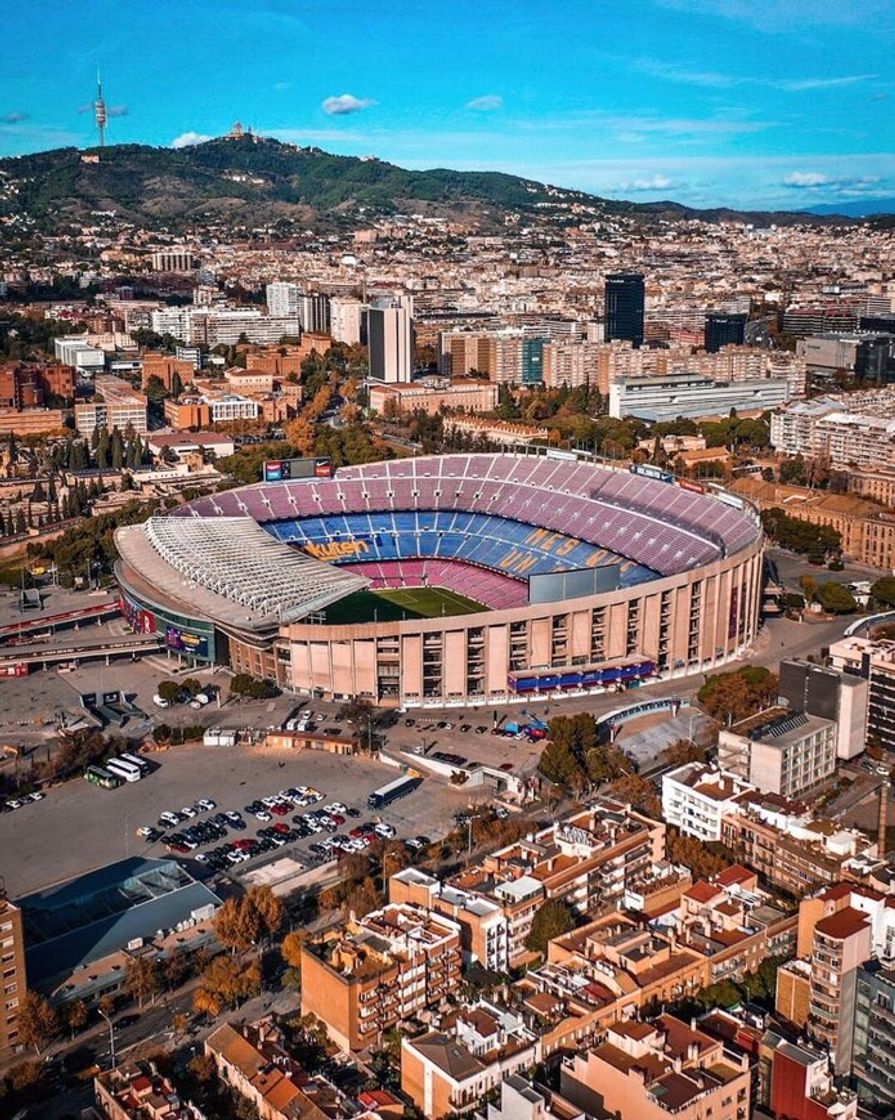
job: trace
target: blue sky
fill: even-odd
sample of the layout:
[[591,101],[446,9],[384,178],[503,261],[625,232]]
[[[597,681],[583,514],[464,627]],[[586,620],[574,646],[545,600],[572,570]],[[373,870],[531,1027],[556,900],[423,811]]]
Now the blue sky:
[[407,166],[503,170],[612,197],[679,200],[694,205],[800,206],[895,195],[895,81],[891,67],[895,36],[895,0],[537,0],[152,0],[14,0],[4,13],[4,61],[0,89],[0,155],[96,142],[89,105],[99,64],[110,109],[109,141],[166,145],[222,134],[236,117],[262,133],[344,154],[373,155]]

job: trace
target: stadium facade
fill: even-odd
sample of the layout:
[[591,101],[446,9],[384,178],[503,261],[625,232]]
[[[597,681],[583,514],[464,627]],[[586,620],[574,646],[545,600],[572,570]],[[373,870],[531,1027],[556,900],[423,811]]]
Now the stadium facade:
[[[714,668],[742,655],[756,635],[761,601],[763,537],[756,514],[742,500],[652,471],[657,477],[545,456],[468,454],[424,457],[341,468],[333,478],[263,483],[197,499],[168,516],[118,530],[118,577],[124,614],[136,630],[163,632],[167,648],[198,663],[213,662],[269,679],[300,694],[329,699],[364,698],[385,706],[438,706],[576,693]],[[395,618],[394,588],[440,589],[467,604],[463,614]]]

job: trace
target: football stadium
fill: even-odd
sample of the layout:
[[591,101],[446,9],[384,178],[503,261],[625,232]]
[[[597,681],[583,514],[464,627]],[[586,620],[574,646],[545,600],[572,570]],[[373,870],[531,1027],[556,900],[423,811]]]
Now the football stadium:
[[568,458],[514,454],[455,454],[388,461],[338,469],[332,477],[266,482],[210,495],[116,533],[122,612],[136,631],[160,633],[167,648],[192,662],[225,664],[304,695],[327,699],[363,698],[387,707],[509,702],[522,697],[574,694],[711,669],[743,654],[755,635],[760,610],[763,538],[756,513],[738,498],[649,468],[616,469]]

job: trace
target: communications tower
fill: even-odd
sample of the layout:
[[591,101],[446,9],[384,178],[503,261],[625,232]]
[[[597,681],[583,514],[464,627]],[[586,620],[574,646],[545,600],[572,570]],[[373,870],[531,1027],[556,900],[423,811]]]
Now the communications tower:
[[95,121],[99,136],[99,147],[105,147],[105,134],[107,119],[106,105],[103,96],[101,79],[99,69],[97,69],[97,95],[94,103]]

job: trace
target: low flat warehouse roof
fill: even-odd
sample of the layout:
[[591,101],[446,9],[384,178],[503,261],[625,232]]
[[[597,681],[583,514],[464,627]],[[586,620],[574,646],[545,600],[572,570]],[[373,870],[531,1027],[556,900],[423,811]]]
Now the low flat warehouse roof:
[[26,962],[29,984],[37,985],[123,948],[134,939],[154,937],[159,930],[170,930],[206,906],[220,904],[217,895],[173,860],[134,858],[123,860],[50,888],[19,898],[15,903],[21,908],[25,932]]
[[152,586],[168,591],[178,601],[189,604],[193,614],[244,630],[261,630],[298,620],[368,586],[370,580],[314,559],[275,539],[249,517],[189,518],[183,517],[151,517],[144,524],[117,529],[114,539],[124,562],[143,576]]

